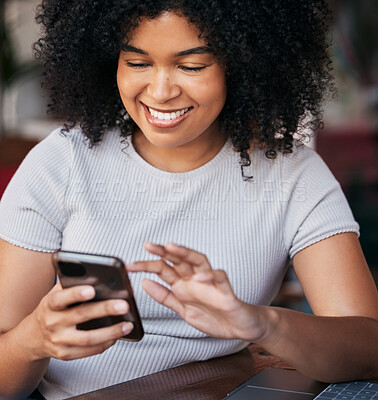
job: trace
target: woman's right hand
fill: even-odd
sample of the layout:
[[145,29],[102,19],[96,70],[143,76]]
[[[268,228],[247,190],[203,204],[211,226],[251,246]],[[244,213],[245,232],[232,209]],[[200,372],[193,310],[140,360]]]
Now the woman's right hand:
[[66,289],[62,288],[61,284],[56,284],[50,292],[42,298],[39,304],[30,316],[37,339],[33,347],[33,352],[35,359],[55,358],[63,360],[72,360],[101,353],[111,346],[121,337],[130,333],[133,328],[132,322],[124,322],[107,327],[87,331],[75,329],[77,324],[93,319],[111,315],[121,315],[127,313],[129,309],[128,303],[120,299],[86,303],[70,307],[72,305],[79,302],[85,302],[94,298],[95,294],[94,288],[90,286],[78,286]]

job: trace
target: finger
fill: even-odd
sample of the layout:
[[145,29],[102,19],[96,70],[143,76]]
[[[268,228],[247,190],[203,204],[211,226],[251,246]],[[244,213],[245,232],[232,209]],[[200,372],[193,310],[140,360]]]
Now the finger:
[[108,342],[113,340],[113,342],[123,336],[127,335],[134,329],[134,325],[130,322],[123,322],[109,326],[97,329],[87,330],[75,330],[71,335],[67,332],[62,339],[62,344],[67,346],[87,347],[91,347],[100,345]]
[[138,272],[143,271],[157,274],[163,281],[170,285],[174,284],[179,278],[177,272],[170,266],[162,260],[158,260],[154,261],[141,261],[132,263],[127,265],[127,270],[133,272]]
[[108,340],[99,344],[92,346],[66,346],[64,345],[54,349],[52,352],[51,356],[58,359],[63,360],[74,360],[80,358],[86,357],[102,353],[110,347],[116,343],[116,339]]
[[149,242],[145,242],[144,244],[144,248],[149,252],[153,254],[157,255],[173,263],[174,264],[180,263],[181,259],[173,255],[168,252],[167,251],[164,246],[157,244]]
[[56,283],[50,291],[50,293],[53,293],[63,289],[62,285],[60,284],[62,283],[57,283],[57,285]]
[[74,359],[86,357],[87,357],[103,353],[105,351],[116,343],[117,340],[110,340],[112,341],[108,341],[96,346],[86,347],[84,352],[78,358],[77,356],[71,359]]
[[164,246],[156,244],[149,242],[145,242],[144,246],[146,250],[152,253],[160,256],[164,259],[172,263],[178,275],[182,278],[187,278],[193,275],[194,271],[192,265],[185,261],[175,256],[168,252]]
[[142,286],[148,295],[161,304],[168,307],[180,315],[183,309],[182,305],[173,293],[167,288],[163,286],[156,282],[152,281],[148,279],[144,279],[142,282]]
[[93,302],[86,304],[82,304],[66,310],[64,312],[66,320],[70,320],[70,325],[76,325],[93,319],[102,318],[108,316],[125,315],[129,310],[129,306],[127,302],[123,300],[108,300],[106,301],[97,302]]
[[166,251],[170,254],[180,258],[181,260],[193,265],[198,270],[211,270],[210,263],[205,255],[194,250],[181,246],[175,244],[171,242],[168,242],[165,247]]
[[165,260],[172,262],[174,268],[179,276],[184,279],[192,276],[194,272],[193,266],[189,263],[182,259],[171,254],[164,246],[148,242],[147,241],[144,245],[146,250],[154,254],[161,256]]
[[225,293],[233,293],[231,285],[229,281],[226,273],[222,270],[213,270],[209,271],[201,271],[197,273],[193,276],[193,279],[199,282],[201,282],[215,285]]
[[70,305],[79,302],[87,301],[93,299],[95,296],[95,291],[93,287],[88,285],[77,286],[65,289],[61,289],[61,285],[56,285],[49,294],[48,303],[51,310],[58,311],[62,310],[66,308]]

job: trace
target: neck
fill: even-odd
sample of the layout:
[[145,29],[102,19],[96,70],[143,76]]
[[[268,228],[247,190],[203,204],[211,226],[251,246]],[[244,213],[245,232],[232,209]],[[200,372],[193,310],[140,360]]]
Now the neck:
[[161,170],[169,172],[178,173],[187,172],[198,168],[212,160],[222,148],[228,138],[218,131],[217,135],[208,135],[203,137],[204,134],[188,143],[174,148],[162,148],[155,145],[149,141],[139,129],[132,136],[133,145],[137,153],[147,162],[151,165]]

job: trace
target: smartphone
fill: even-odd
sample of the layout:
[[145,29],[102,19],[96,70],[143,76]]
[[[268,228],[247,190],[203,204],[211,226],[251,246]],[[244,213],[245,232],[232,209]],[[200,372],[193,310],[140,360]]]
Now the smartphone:
[[[93,302],[111,299],[123,299],[127,301],[129,305],[129,312],[124,315],[111,316],[90,320],[77,325],[77,329],[86,330],[96,329],[109,326],[124,321],[129,321],[133,323],[134,327],[132,331],[127,335],[123,336],[121,339],[132,341],[137,341],[141,340],[144,334],[143,328],[131,286],[124,263],[119,259],[115,257],[64,251],[58,251],[53,254],[53,263],[56,269],[58,276],[63,288],[68,288],[80,285],[90,285],[94,287],[95,291],[95,298],[89,301]],[[82,303],[74,303],[77,305]]]

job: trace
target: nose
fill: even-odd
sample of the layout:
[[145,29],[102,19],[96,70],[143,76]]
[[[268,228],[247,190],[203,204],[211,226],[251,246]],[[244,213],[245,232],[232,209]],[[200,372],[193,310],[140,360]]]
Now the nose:
[[147,87],[147,92],[150,97],[157,103],[165,103],[181,95],[181,88],[174,82],[174,78],[173,74],[168,71],[164,69],[159,69],[154,72],[149,83]]

